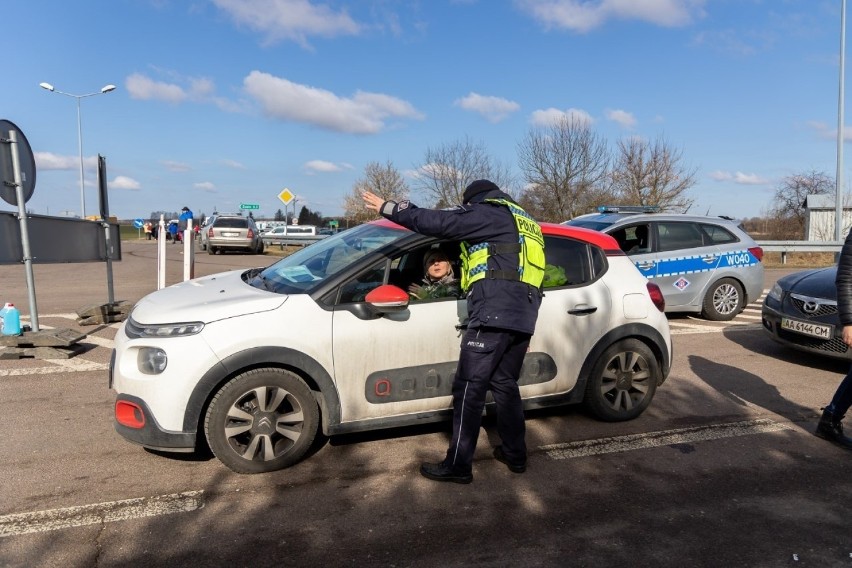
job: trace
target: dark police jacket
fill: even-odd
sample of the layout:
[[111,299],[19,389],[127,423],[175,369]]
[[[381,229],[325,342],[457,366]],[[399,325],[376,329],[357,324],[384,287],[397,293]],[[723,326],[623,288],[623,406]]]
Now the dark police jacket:
[[[445,210],[419,208],[407,201],[398,203],[386,202],[381,211],[383,216],[415,232],[439,238],[467,241],[471,246],[483,242],[494,243],[518,243],[519,236],[513,216],[506,206],[484,203],[472,203]],[[468,312],[468,328],[476,328],[485,326],[533,334],[542,295],[539,289],[519,281],[486,278],[473,282],[467,294]],[[488,268],[507,271],[518,271],[518,254],[489,256]],[[504,192],[494,191],[481,197],[510,199]]]
[[850,231],[845,240],[838,263],[836,278],[838,312],[842,326],[852,325],[852,231]]

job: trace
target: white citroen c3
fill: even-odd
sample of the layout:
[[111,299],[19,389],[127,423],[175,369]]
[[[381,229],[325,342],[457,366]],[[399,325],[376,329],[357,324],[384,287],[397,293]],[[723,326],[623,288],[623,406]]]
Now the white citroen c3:
[[[158,451],[192,452],[206,444],[226,466],[239,473],[267,472],[290,466],[304,457],[320,431],[326,436],[449,419],[451,415],[451,385],[459,356],[460,330],[466,322],[466,300],[454,296],[420,301],[409,297],[408,286],[422,279],[424,254],[439,244],[445,252],[459,251],[458,244],[421,236],[384,219],[332,235],[265,268],[228,272],[191,280],[152,293],[138,302],[118,332],[110,366],[110,386],[116,391],[115,428],[128,440]],[[602,421],[634,419],[646,409],[671,369],[671,341],[661,292],[655,284],[647,282],[611,236],[587,229],[542,223],[547,258],[543,303],[519,382],[526,409],[582,402]]]

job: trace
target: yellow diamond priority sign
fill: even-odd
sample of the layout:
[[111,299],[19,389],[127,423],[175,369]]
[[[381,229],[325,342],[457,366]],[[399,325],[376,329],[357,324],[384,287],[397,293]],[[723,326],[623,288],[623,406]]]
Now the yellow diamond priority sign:
[[278,197],[285,205],[289,205],[290,202],[294,199],[294,195],[288,188],[284,188],[278,195]]

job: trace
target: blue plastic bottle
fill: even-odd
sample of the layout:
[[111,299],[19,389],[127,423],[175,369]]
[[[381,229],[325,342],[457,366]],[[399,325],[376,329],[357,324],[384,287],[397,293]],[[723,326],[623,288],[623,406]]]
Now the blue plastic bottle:
[[6,303],[2,311],[2,335],[21,335],[20,313],[18,309],[11,303]]

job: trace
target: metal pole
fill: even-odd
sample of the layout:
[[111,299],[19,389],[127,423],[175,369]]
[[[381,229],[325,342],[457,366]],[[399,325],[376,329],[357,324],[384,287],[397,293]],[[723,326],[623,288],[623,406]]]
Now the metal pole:
[[165,226],[164,215],[161,214],[158,227],[157,240],[157,290],[165,288],[166,276],[166,249]]
[[846,0],[842,0],[841,9],[840,60],[839,95],[838,100],[838,125],[837,148],[836,193],[835,230],[835,240],[840,242],[842,238],[843,216],[843,205],[842,207],[844,185],[843,180],[843,154],[844,132],[844,94],[845,72],[845,40]]
[[77,104],[78,139],[80,175],[81,210],[81,219],[85,219],[86,215],[85,210],[84,175],[84,164],[82,138],[81,115],[81,97],[75,97]]
[[16,189],[16,199],[18,206],[19,220],[21,235],[23,258],[27,282],[30,311],[31,329],[34,333],[40,331],[36,301],[34,279],[32,265],[32,259],[28,236],[27,219],[23,194],[23,184],[19,160],[19,155],[17,143],[17,134],[16,130],[10,130],[11,153]]

